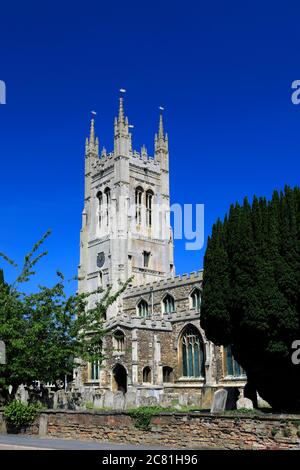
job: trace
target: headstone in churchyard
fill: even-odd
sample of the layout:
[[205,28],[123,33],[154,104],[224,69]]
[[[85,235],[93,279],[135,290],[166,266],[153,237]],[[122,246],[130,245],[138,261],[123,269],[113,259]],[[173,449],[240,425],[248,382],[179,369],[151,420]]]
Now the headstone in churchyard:
[[53,409],[57,409],[58,407],[58,393],[56,390],[53,395]]
[[201,395],[198,393],[190,393],[188,396],[188,405],[191,406],[201,406]]
[[225,389],[220,389],[214,393],[212,406],[211,409],[211,413],[219,413],[224,411],[226,406],[226,402],[228,393]]
[[123,392],[119,391],[117,392],[115,392],[113,398],[113,409],[117,411],[121,411],[124,410],[125,404],[125,397]]
[[238,400],[236,404],[238,410],[239,409],[253,409],[253,404],[252,400],[249,399],[245,397],[243,397]]
[[1,340],[0,343],[0,364],[5,365],[6,363],[6,350],[4,341]]
[[45,437],[47,436],[48,424],[48,415],[42,415],[40,416],[39,425],[39,437]]
[[258,392],[257,394],[257,400],[258,408],[271,408],[271,405],[269,403],[259,396]]
[[93,402],[93,405],[94,409],[104,408],[103,407],[103,395],[97,394],[95,394]]
[[114,392],[110,391],[111,390],[106,390],[104,393],[103,403],[103,407],[108,409],[113,408],[113,400]]
[[140,405],[143,406],[147,406],[145,407],[152,406],[156,406],[158,405],[158,401],[156,397],[152,396],[145,397],[141,396],[143,397],[140,397]]
[[179,394],[178,399],[178,404],[181,406],[187,406],[188,404],[188,398],[189,398],[187,393],[183,393],[185,394]]
[[125,395],[125,408],[128,409],[135,408],[137,405],[137,395],[136,391],[132,389],[128,389]]
[[29,394],[24,385],[25,384],[21,384],[18,388],[16,395],[16,398],[24,404],[27,404],[29,399]]

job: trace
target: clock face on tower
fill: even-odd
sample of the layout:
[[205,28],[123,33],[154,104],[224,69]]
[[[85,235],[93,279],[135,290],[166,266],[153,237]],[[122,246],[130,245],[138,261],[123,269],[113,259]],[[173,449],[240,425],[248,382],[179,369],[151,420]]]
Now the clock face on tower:
[[97,254],[97,267],[100,268],[104,265],[105,261],[105,256],[104,252],[101,252]]

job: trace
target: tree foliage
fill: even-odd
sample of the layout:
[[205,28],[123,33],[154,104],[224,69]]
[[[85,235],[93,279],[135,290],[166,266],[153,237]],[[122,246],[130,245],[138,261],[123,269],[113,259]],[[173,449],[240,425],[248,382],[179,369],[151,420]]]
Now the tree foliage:
[[246,198],[242,206],[237,203],[231,206],[223,221],[219,220],[215,223],[208,241],[204,262],[204,273],[202,307],[202,325],[209,339],[218,345],[231,345],[235,358],[247,372],[248,383],[276,409],[300,408],[300,366],[294,365],[291,360],[293,340],[300,339],[300,187],[292,188],[286,186],[283,193],[274,192],[271,200],[254,198],[251,206]]
[[[109,289],[105,292],[100,288],[90,293],[76,294],[67,296],[65,292],[66,281],[62,273],[57,272],[57,281],[53,287],[39,286],[38,292],[28,293],[22,291],[22,287],[36,274],[35,269],[39,260],[45,256],[47,252],[38,253],[39,249],[49,235],[48,231],[42,238],[24,258],[24,262],[16,277],[15,281],[11,284],[5,282],[3,274],[0,273],[0,339],[4,341],[6,345],[7,364],[0,367],[0,389],[7,390],[10,384],[15,392],[20,383],[29,384],[37,380],[44,383],[57,381],[72,373],[75,358],[81,358],[88,361],[96,360],[101,362],[103,358],[102,341],[106,333],[104,326],[106,310],[126,287],[127,282],[113,295]],[[101,293],[100,299],[92,309],[87,310],[87,304],[89,296]],[[16,263],[0,252],[0,256],[17,269]]]
[[38,413],[41,407],[38,403],[32,403],[27,405],[18,400],[14,400],[7,404],[4,408],[4,416],[9,426],[12,425],[16,431],[22,429],[20,428],[25,428],[34,422],[38,415]]

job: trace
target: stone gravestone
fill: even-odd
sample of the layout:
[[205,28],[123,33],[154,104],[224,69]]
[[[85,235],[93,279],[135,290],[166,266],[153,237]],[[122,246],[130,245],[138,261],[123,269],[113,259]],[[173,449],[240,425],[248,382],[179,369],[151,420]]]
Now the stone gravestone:
[[93,404],[94,409],[99,409],[103,408],[103,404],[104,400],[102,395],[97,393],[94,397]]
[[147,406],[145,407],[152,406],[157,406],[158,404],[157,398],[153,396],[141,396],[140,399],[140,405],[143,406]]
[[250,399],[243,397],[239,399],[236,404],[238,410],[239,409],[253,409],[253,403]]
[[45,437],[47,436],[48,424],[48,416],[46,415],[41,415],[39,421],[39,437]]
[[225,410],[227,397],[228,393],[225,389],[220,389],[214,393],[212,406],[210,411],[212,412],[210,413],[217,413],[222,412]]
[[257,394],[257,402],[258,408],[271,408],[271,405],[269,403],[259,396],[258,392]]
[[115,392],[113,398],[113,409],[116,411],[123,411],[125,406],[125,397],[123,392],[119,391],[117,392]]
[[113,401],[114,393],[111,391],[110,390],[106,390],[104,393],[103,403],[103,407],[109,409],[113,408]]
[[0,343],[0,364],[5,365],[6,363],[6,350],[4,341],[1,340]]
[[126,394],[125,397],[125,408],[128,409],[135,408],[137,405],[137,393],[136,391],[132,389],[128,389]]
[[53,409],[57,409],[58,407],[58,393],[56,390],[53,394]]
[[20,401],[24,404],[28,404],[29,396],[29,394],[24,385],[25,384],[21,384],[18,388],[16,394],[16,399]]

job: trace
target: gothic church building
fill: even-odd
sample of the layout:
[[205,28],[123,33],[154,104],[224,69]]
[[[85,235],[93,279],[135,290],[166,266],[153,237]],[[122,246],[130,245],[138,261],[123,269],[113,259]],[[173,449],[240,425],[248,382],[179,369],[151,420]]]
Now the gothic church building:
[[[144,145],[140,152],[133,150],[132,144],[131,127],[124,112],[123,98],[120,97],[119,112],[114,124],[114,149],[109,154],[104,147],[99,153],[99,141],[95,134],[94,119],[91,120],[90,137],[86,140],[85,153],[85,188],[80,239],[79,292],[93,292],[99,287],[106,288],[110,285],[115,292],[129,278],[131,283],[113,305],[109,307],[105,324],[109,332],[104,341],[103,347],[107,357],[100,367],[97,363],[82,364],[75,372],[74,383],[76,389],[99,399],[102,407],[114,407],[115,397],[124,396],[124,406],[130,409],[134,406],[160,404],[164,406],[183,405],[210,406],[212,394],[218,388],[243,387],[246,381],[243,371],[233,357],[229,348],[218,347],[207,340],[201,325],[201,305],[202,271],[180,276],[175,276],[172,233],[170,222],[169,158],[168,137],[164,132],[162,112],[159,121],[159,128],[154,140],[154,156],[149,156]],[[90,308],[96,302],[98,293],[90,297]]]

